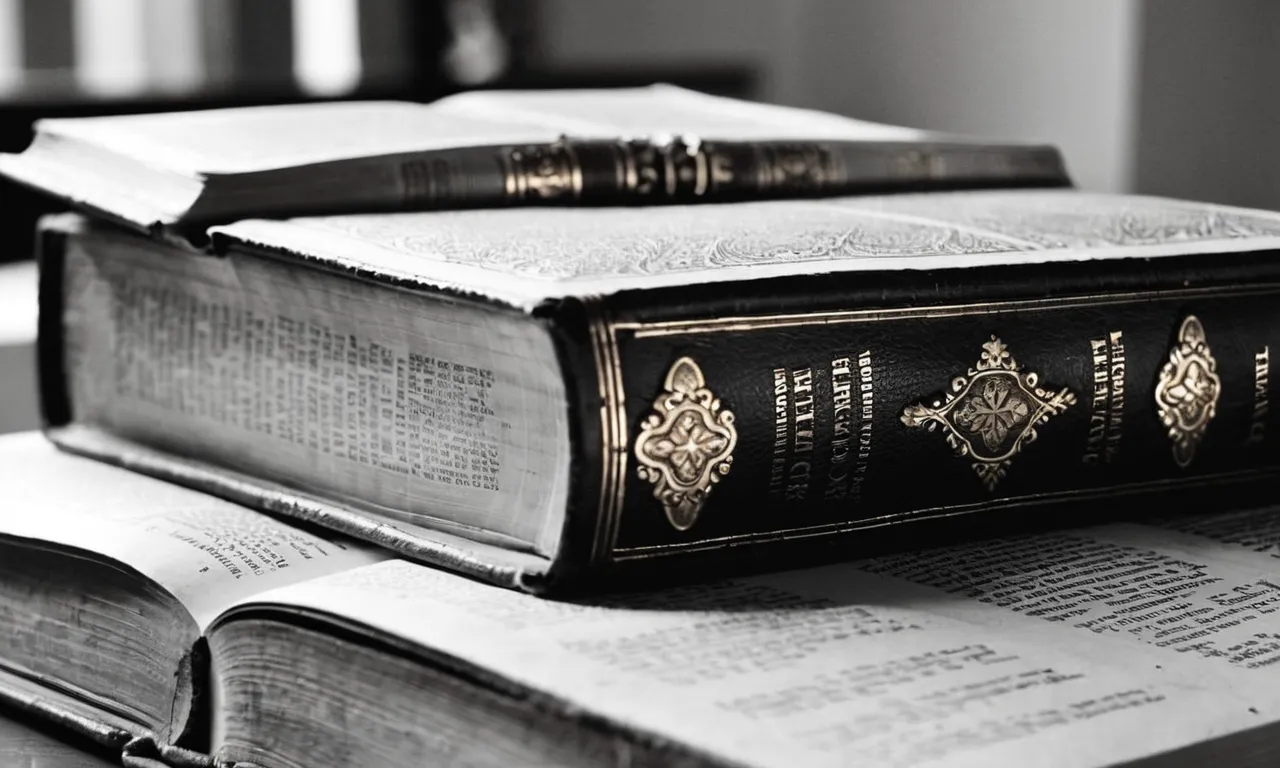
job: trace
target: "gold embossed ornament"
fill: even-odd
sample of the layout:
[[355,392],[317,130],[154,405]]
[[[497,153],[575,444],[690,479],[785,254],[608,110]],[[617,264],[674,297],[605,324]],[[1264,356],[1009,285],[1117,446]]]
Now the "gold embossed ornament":
[[1178,465],[1185,468],[1190,465],[1208,426],[1216,414],[1216,406],[1221,392],[1221,383],[1216,371],[1216,362],[1208,345],[1204,328],[1196,316],[1188,315],[1180,326],[1177,344],[1171,349],[1169,359],[1161,371],[1155,391],[1155,397],[1159,416],[1173,442],[1173,456]]
[[1006,473],[1013,457],[1037,438],[1036,427],[1076,402],[1075,395],[1065,388],[1056,393],[1039,388],[1037,373],[1023,371],[1000,339],[993,335],[984,345],[979,361],[967,374],[953,378],[950,392],[928,404],[915,404],[905,408],[900,420],[909,427],[924,427],[930,432],[940,425],[947,441],[958,456],[971,458],[973,468],[989,491],[993,490]]
[[663,393],[655,400],[652,413],[645,419],[635,443],[639,477],[654,484],[653,496],[662,503],[669,523],[678,531],[688,530],[695,522],[714,484],[730,471],[737,439],[734,416],[707,387],[702,371],[693,359],[683,356],[670,367],[665,380]]

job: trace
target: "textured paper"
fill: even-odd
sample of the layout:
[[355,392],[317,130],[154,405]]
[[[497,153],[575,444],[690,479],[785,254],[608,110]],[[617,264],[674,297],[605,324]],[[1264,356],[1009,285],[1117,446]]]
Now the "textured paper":
[[1210,253],[1280,249],[1280,214],[1149,197],[1094,194],[1068,190],[1021,190],[942,193],[640,208],[532,208],[299,218],[286,221],[246,220],[213,230],[235,240],[424,285],[480,295],[528,310],[547,299],[696,284],[752,280],[793,275],[909,269],[937,269],[1105,259],[1139,259]]
[[[1218,524],[1150,526],[1120,525],[1039,535],[577,604],[543,601],[401,562],[384,563],[277,590],[260,600],[341,616],[547,692],[582,710],[751,766],[844,765],[852,754],[874,765],[994,765],[1097,766],[1146,756],[1280,720],[1280,587],[1275,578],[1280,529],[1270,509]],[[1247,529],[1259,533],[1245,542],[1238,534]]]
[[61,453],[38,433],[23,433],[0,438],[0,487],[5,488],[0,510],[0,535],[34,539],[93,552],[137,570],[174,595],[190,611],[202,629],[221,611],[247,598],[271,588],[387,559],[388,555],[368,547],[327,539],[219,499],[94,461]]

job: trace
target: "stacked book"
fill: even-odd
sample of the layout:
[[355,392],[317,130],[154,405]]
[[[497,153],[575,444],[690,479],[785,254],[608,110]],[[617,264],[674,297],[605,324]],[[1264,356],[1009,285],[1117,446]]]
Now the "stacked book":
[[1053,147],[983,142],[656,87],[642,90],[463,94],[434,104],[351,103],[44,122],[26,153],[0,158],[0,173],[70,202],[77,211],[41,223],[38,352],[44,431],[0,439],[0,712],[135,766],[664,765],[950,765],[1273,764],[1280,756],[1280,514],[1266,507],[1280,461],[1269,397],[1269,345],[1280,333],[1280,214],[1180,201],[1077,191]]

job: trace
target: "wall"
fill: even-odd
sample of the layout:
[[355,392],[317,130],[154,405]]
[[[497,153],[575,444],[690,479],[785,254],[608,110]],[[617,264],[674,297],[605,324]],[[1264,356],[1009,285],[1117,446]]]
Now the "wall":
[[1280,70],[1280,4],[1272,0],[1234,0],[1228,4],[1191,0],[1150,0],[1142,31],[1141,88],[1138,111],[1139,137],[1135,149],[1137,162],[1136,187],[1145,192],[1251,206],[1280,209],[1280,99],[1275,91]]
[[760,98],[841,112],[862,118],[946,130],[1052,142],[1063,147],[1074,175],[1084,187],[1123,190],[1132,182],[1134,111],[1140,15],[1139,0],[1074,0],[1058,3],[1017,0],[665,0],[637,3],[580,0],[544,0],[540,25],[549,62],[579,65],[642,62],[715,63],[730,59],[754,63],[762,73]]

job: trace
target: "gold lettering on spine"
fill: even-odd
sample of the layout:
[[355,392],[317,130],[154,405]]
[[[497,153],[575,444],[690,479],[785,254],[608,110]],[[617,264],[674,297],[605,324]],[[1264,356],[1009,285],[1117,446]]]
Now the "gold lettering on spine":
[[515,147],[507,149],[500,157],[504,175],[504,190],[509,199],[527,201],[561,201],[576,200],[581,196],[583,184],[582,171],[570,142],[560,141],[550,145]]
[[849,498],[855,502],[860,500],[863,486],[865,482],[870,459],[874,405],[874,382],[871,351],[862,352],[858,359],[858,396],[860,407],[858,431],[857,450],[852,482],[850,487]]
[[851,453],[850,445],[853,435],[853,379],[851,361],[847,356],[831,360],[832,412],[833,433],[830,448],[830,465],[824,496],[826,500],[841,500],[847,496],[849,471],[848,460]]
[[781,498],[784,492],[787,458],[790,441],[789,416],[789,388],[786,368],[775,368],[772,372],[773,410],[774,418],[774,435],[770,475],[770,496],[776,498]]
[[1125,400],[1125,377],[1126,371],[1125,350],[1121,331],[1112,331],[1109,336],[1110,356],[1109,379],[1111,390],[1111,399],[1108,411],[1108,432],[1106,440],[1105,457],[1109,464],[1117,458],[1123,431],[1123,416]]
[[1265,346],[1255,354],[1255,371],[1254,402],[1248,443],[1255,444],[1263,442],[1266,436],[1266,424],[1269,411],[1269,347]]
[[814,419],[813,377],[810,367],[792,371],[794,403],[795,447],[793,451],[797,454],[808,454],[812,452],[814,443],[813,427]]
[[1118,456],[1123,430],[1123,418],[1125,399],[1126,362],[1122,331],[1110,331],[1107,337],[1089,341],[1093,373],[1092,378],[1090,419],[1086,450],[1082,458],[1083,463],[1094,465],[1114,462]]
[[830,362],[832,389],[832,438],[830,446],[830,467],[823,495],[825,501],[844,501],[856,503],[860,501],[870,455],[874,392],[871,353],[868,349],[854,358],[846,357],[835,358]]
[[757,191],[800,193],[817,192],[845,181],[846,171],[838,155],[829,144],[809,143],[771,143],[757,146]]
[[1092,380],[1090,417],[1086,451],[1083,458],[1084,464],[1099,464],[1106,433],[1106,412],[1110,394],[1107,372],[1108,357],[1106,339],[1092,339],[1090,343],[1093,375]]
[[721,153],[712,153],[709,158],[710,178],[712,187],[722,187],[736,182],[732,159]]
[[811,476],[811,456],[814,445],[814,415],[813,374],[811,369],[807,367],[793,370],[791,376],[793,403],[792,415],[793,435],[792,463],[787,472],[786,500],[791,501],[802,501],[807,497]]

